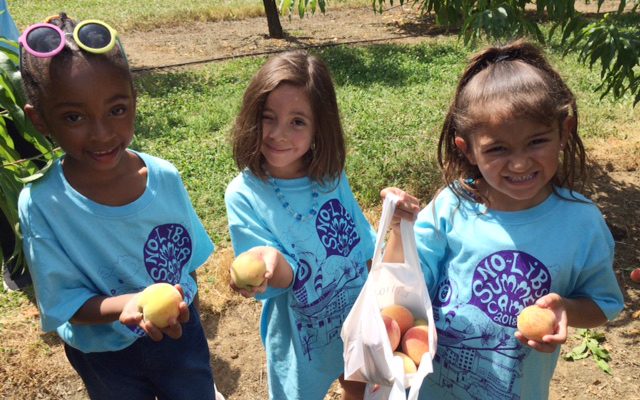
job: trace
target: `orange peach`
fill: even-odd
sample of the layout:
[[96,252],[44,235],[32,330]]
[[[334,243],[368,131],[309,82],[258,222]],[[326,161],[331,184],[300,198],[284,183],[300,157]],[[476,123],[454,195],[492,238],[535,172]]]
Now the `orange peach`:
[[383,315],[382,318],[384,322],[386,330],[388,335],[392,350],[396,350],[400,342],[401,336],[400,328],[398,324],[395,320],[390,317]]
[[408,329],[401,339],[401,345],[402,351],[406,354],[419,366],[423,354],[429,351],[428,332],[428,327],[424,325],[419,326],[415,326]]
[[517,317],[517,328],[526,338],[537,341],[542,341],[543,336],[554,333],[556,324],[555,314],[552,310],[540,307],[534,304],[523,309]]
[[402,358],[404,367],[405,374],[417,373],[417,367],[415,363],[410,357],[403,353],[398,351],[397,351],[393,353],[393,354]]
[[412,327],[414,322],[414,318],[410,310],[403,306],[399,305],[391,305],[386,307],[381,310],[382,316],[387,316],[395,320],[398,324],[402,335],[411,327]]

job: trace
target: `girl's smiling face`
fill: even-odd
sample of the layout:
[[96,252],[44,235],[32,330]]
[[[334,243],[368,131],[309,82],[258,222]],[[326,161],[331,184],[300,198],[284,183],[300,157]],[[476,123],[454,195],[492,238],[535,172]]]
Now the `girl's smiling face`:
[[270,175],[277,178],[288,179],[305,176],[307,167],[305,157],[312,145],[315,128],[315,122],[309,98],[303,88],[289,84],[281,84],[268,95],[261,118],[262,136],[261,152],[265,159],[265,168]]
[[125,153],[134,136],[135,104],[135,96],[130,80],[120,71],[108,64],[100,61],[91,62],[85,59],[79,59],[71,64],[69,68],[52,75],[46,92],[47,96],[43,96],[40,111],[32,108],[28,111],[36,127],[43,133],[52,137],[66,153],[63,162],[65,170],[86,176],[111,176],[119,173],[125,164]]
[[552,191],[551,182],[560,167],[559,156],[566,141],[566,134],[570,122],[568,117],[564,123],[550,126],[526,119],[520,119],[505,121],[490,121],[470,134],[468,141],[458,136],[455,140],[456,146],[465,154],[470,163],[477,166],[483,178],[478,189],[488,200],[488,207],[496,210],[515,211],[531,208],[543,202]]

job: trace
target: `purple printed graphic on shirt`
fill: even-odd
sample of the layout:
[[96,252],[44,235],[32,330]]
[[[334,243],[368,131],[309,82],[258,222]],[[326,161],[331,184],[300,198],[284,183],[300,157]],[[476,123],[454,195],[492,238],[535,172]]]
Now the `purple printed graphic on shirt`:
[[468,274],[454,274],[445,278],[438,286],[434,302],[434,317],[437,321],[438,339],[438,350],[435,361],[434,373],[427,378],[446,390],[451,399],[519,399],[522,360],[532,351],[514,338],[517,316],[521,309],[533,303],[539,298],[549,293],[551,286],[551,275],[547,267],[535,257],[517,250],[503,250],[486,256],[475,267],[470,282]]
[[517,316],[523,308],[531,304],[550,291],[551,278],[547,269],[539,260],[528,254],[517,251],[501,251],[490,255],[482,260],[476,268],[472,282],[472,297],[469,303],[476,306],[495,322],[501,325],[515,328]]
[[[151,231],[144,245],[144,263],[150,277],[156,282],[166,282],[174,285],[180,283],[183,268],[190,259],[193,249],[193,244],[189,234],[186,228],[179,224],[165,224],[154,227]],[[138,326],[132,325],[126,325],[129,329],[141,337],[146,334],[143,329]],[[192,294],[183,286],[185,302],[190,303]],[[143,289],[138,287],[137,291]]]
[[352,217],[338,199],[332,199],[324,204],[319,211],[316,220],[316,229],[321,242],[326,250],[326,257],[333,255],[338,255],[347,257],[352,250],[359,243],[360,239]]
[[193,248],[193,244],[189,234],[186,228],[179,224],[164,224],[154,228],[149,235],[144,247],[144,259],[146,268],[149,274],[155,282],[164,282],[175,284],[180,282],[182,270],[189,260],[192,254]]
[[[324,351],[326,346],[334,345],[340,341],[340,329],[364,282],[366,270],[366,257],[352,252],[360,241],[357,227],[353,218],[338,199],[331,199],[320,208],[315,223],[318,238],[306,243],[297,243],[293,247],[299,250],[296,254],[297,270],[290,294],[292,311],[296,314],[296,325],[298,338],[308,361],[315,361],[319,365],[323,365],[323,357],[333,358],[332,351]],[[324,247],[326,255],[319,251],[302,250],[303,245]]]
[[435,298],[433,300],[433,307],[442,307],[447,305],[451,302],[452,294],[456,289],[452,286],[455,284],[448,279],[445,279],[439,284],[437,289]]

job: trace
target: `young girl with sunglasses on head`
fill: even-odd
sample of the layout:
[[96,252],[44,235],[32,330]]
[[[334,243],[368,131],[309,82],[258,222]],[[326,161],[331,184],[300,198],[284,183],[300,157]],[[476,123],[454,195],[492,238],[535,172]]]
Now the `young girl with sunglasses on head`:
[[[561,346],[567,339],[567,326],[593,328],[614,318],[623,309],[623,298],[613,271],[614,241],[597,206],[574,190],[585,178],[585,151],[577,130],[578,112],[574,95],[538,48],[521,40],[502,47],[491,47],[473,57],[462,76],[445,120],[439,142],[438,157],[446,185],[417,216],[415,232],[419,256],[433,303],[438,335],[438,347],[433,370],[421,387],[420,398],[453,399],[497,399],[510,398],[546,399]],[[532,303],[552,311],[554,331],[537,340],[525,337],[517,328],[518,314]],[[386,255],[389,262],[403,259],[397,227],[389,240]],[[415,208],[419,206],[416,199],[397,189],[392,189]]]
[[[91,399],[213,399],[215,394],[208,347],[198,313],[196,270],[212,253],[214,246],[193,208],[178,172],[169,162],[129,149],[134,133],[136,95],[126,57],[113,29],[104,23],[94,20],[77,23],[62,14],[27,29],[21,37],[21,70],[28,101],[25,111],[37,129],[57,143],[65,153],[42,178],[24,188],[19,197],[19,211],[25,249],[44,332],[56,331],[63,341],[68,360],[81,377]],[[155,282],[167,282],[178,287],[183,297],[178,317],[169,318],[169,327],[161,328],[144,319],[137,305],[141,290]]]
[[265,63],[253,78],[244,95],[242,106],[233,131],[233,152],[240,174],[229,184],[225,195],[231,239],[236,256],[247,251],[265,262],[267,271],[264,282],[258,287],[241,288],[232,273],[231,286],[245,296],[254,296],[262,302],[261,337],[266,350],[270,399],[322,400],[335,379],[339,379],[344,391],[343,399],[362,399],[365,384],[342,380],[343,352],[340,329],[367,277],[369,260],[373,256],[375,233],[355,200],[344,171],[346,150],[334,86],[327,66],[317,57],[302,51],[291,51],[274,56]]

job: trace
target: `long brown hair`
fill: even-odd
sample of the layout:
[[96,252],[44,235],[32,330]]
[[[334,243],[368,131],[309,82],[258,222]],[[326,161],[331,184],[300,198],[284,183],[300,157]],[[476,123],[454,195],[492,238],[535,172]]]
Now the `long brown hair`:
[[459,81],[453,101],[450,106],[442,128],[438,148],[438,159],[446,186],[450,187],[457,195],[474,201],[482,198],[474,186],[468,183],[468,178],[480,178],[480,172],[455,145],[455,138],[460,137],[466,140],[490,118],[532,120],[551,126],[558,124],[562,130],[562,122],[570,115],[575,121],[567,135],[568,140],[563,149],[561,165],[552,182],[553,186],[566,187],[573,191],[577,184],[583,185],[586,173],[586,156],[584,147],[577,130],[578,111],[574,94],[547,60],[539,48],[523,40],[519,40],[502,47],[490,47],[473,56]]
[[307,176],[317,182],[324,183],[338,178],[344,168],[346,153],[344,137],[333,83],[328,67],[321,59],[301,50],[283,52],[272,57],[263,65],[253,78],[244,94],[241,110],[235,122],[232,133],[233,155],[236,164],[240,170],[247,168],[258,177],[265,179],[266,175],[262,168],[264,158],[261,153],[262,137],[261,119],[267,98],[272,91],[282,84],[289,84],[302,88],[310,101],[315,123],[314,135],[311,148],[305,156],[308,164]]

